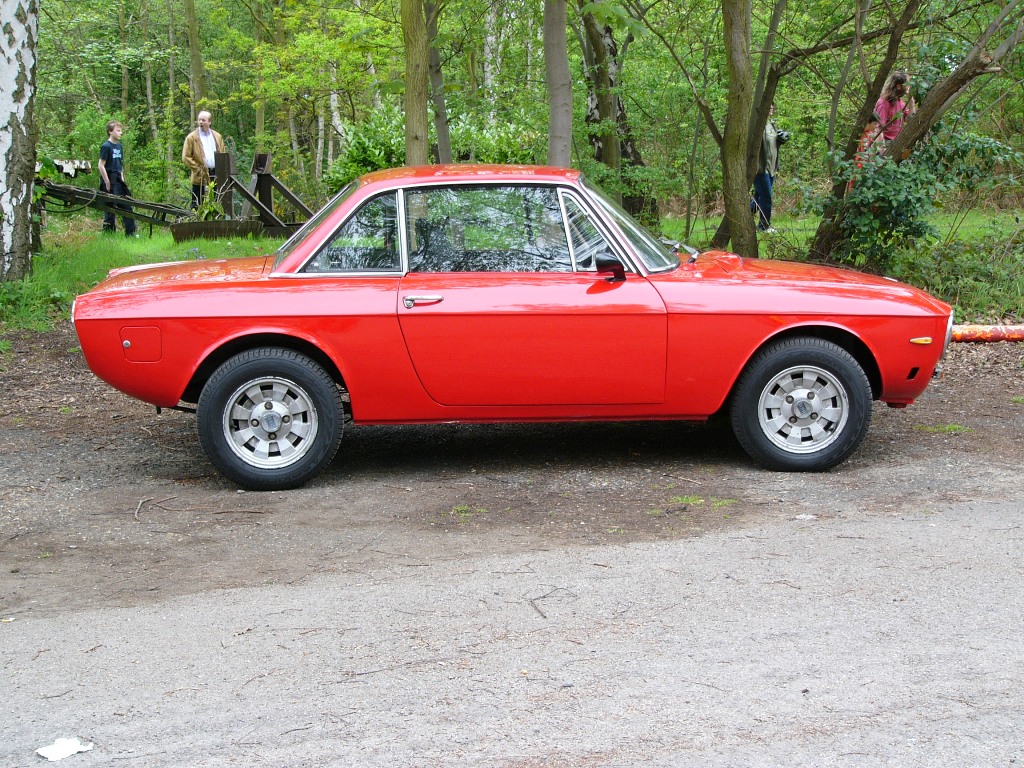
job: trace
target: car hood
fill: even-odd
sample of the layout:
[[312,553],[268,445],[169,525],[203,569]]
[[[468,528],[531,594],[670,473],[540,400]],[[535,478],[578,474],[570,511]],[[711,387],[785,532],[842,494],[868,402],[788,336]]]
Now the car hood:
[[[825,313],[846,311],[856,314],[867,312],[890,313],[899,304],[905,309],[913,306],[924,312],[949,315],[949,306],[919,289],[890,278],[871,275],[847,269],[805,263],[744,258],[724,251],[709,251],[671,272],[651,277],[661,288],[670,309],[687,310],[703,304],[720,309],[753,312],[777,312],[784,307],[793,312]],[[699,286],[699,293],[693,292]]]
[[196,283],[219,283],[254,280],[264,276],[272,256],[176,262],[148,265],[139,265],[111,270],[107,278],[97,288],[103,290],[132,289],[171,284]]
[[871,275],[853,270],[807,263],[761,259],[747,259],[726,251],[709,251],[699,255],[697,260],[691,264],[697,270],[706,273],[717,272],[747,279],[767,279],[777,281],[792,280],[802,282],[809,282],[872,284],[884,286],[901,285],[898,281],[888,278]]

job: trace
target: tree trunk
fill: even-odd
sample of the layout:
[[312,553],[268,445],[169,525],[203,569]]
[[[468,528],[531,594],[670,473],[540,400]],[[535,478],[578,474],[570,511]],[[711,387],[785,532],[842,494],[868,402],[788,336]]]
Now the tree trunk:
[[294,105],[289,105],[287,116],[287,124],[291,147],[293,155],[293,161],[296,168],[300,174],[305,175],[305,166],[299,142],[298,130],[295,119],[295,109]]
[[[874,106],[889,73],[895,65],[903,37],[911,27],[914,16],[921,5],[922,0],[909,0],[890,31],[885,54],[868,89],[863,103],[849,133],[844,150],[844,159],[851,160],[855,157],[861,135],[874,110]],[[847,185],[845,180],[835,179],[832,192],[832,202],[827,207],[820,222],[810,249],[810,257],[827,261],[842,244],[845,238],[840,228],[839,222],[842,215],[842,200],[846,193]]]
[[[834,147],[835,132],[841,99],[851,75],[855,63],[859,60],[863,68],[865,64],[862,40],[864,21],[871,7],[872,0],[854,0],[855,11],[854,38],[848,52],[846,62],[840,73],[840,78],[833,91],[828,126],[826,133],[826,144],[830,150]],[[870,86],[870,79],[865,71],[863,71],[865,86]]]
[[[121,88],[120,92],[121,112],[122,119],[128,120],[128,101],[129,79],[129,69],[126,63],[122,63],[120,68],[121,72]],[[128,29],[129,21],[126,16],[124,0],[120,0],[118,4],[118,18],[120,41],[122,52],[127,48],[128,40]]]
[[571,162],[572,118],[572,80],[569,66],[566,35],[567,25],[567,0],[545,0],[543,33],[549,114],[549,135],[547,161],[551,166],[568,167]]
[[172,0],[166,0],[168,15],[168,86],[165,113],[165,136],[166,180],[168,189],[174,189],[176,176],[176,172],[180,148],[175,139],[175,134],[170,125],[170,116],[173,112],[176,90],[175,64],[176,60],[175,53],[176,49],[174,27],[174,17],[172,5]]
[[3,106],[0,127],[0,219],[0,281],[14,281],[25,277],[31,273],[32,238],[31,207],[36,158],[36,141],[33,111],[36,83],[39,4],[37,0],[16,0],[5,3],[4,31],[0,36],[0,61],[5,76],[0,79],[0,102]]
[[[340,109],[340,96],[336,87],[332,87],[329,99],[331,133],[328,148],[328,154],[327,163],[330,168],[335,158],[335,148],[337,148],[339,156],[344,127]],[[332,86],[337,86],[337,64],[331,63]]]
[[428,130],[428,73],[429,59],[427,29],[422,0],[401,0],[401,17],[405,50],[405,119],[406,165],[426,165],[429,161]]
[[486,31],[484,36],[482,85],[486,96],[492,95],[495,80],[499,65],[500,39],[499,19],[501,11],[501,4],[495,0],[486,0],[486,10],[484,27]]
[[[757,257],[757,244],[754,222],[749,210],[750,190],[748,175],[747,149],[753,99],[753,68],[750,53],[751,29],[751,0],[722,0],[726,57],[729,80],[727,111],[721,151],[723,171],[723,190],[725,202],[725,218],[723,223],[736,254],[747,257]],[[716,242],[720,248],[726,243]]]
[[326,132],[326,121],[324,115],[324,109],[322,104],[318,102],[315,107],[316,111],[316,128],[317,132],[316,143],[314,167],[314,177],[318,180],[323,178]]
[[[373,87],[371,97],[371,102],[372,108],[376,111],[382,110],[382,104],[380,92],[380,86],[376,79],[377,74],[371,53],[367,52],[366,57],[366,72],[373,80]],[[363,9],[363,0],[353,0],[354,7],[361,13]]]
[[433,0],[425,0],[424,4],[429,48],[429,74],[431,97],[438,148],[438,161],[443,164],[451,163],[453,159],[441,62],[437,38],[437,20],[439,12],[439,4]]
[[[591,85],[587,108],[587,122],[591,129],[591,139],[595,159],[605,164],[617,174],[621,169],[621,150],[617,114],[617,99],[614,89],[617,77],[617,64],[614,57],[614,41],[607,38],[612,34],[610,28],[599,25],[592,13],[582,13],[584,5],[581,0],[581,11],[587,45],[585,53],[588,80]],[[615,195],[621,200],[621,193]]]
[[[1004,6],[999,16],[989,26],[966,57],[949,76],[932,87],[914,115],[906,123],[898,136],[886,149],[886,153],[898,162],[905,160],[914,146],[923,139],[951,105],[974,80],[983,75],[1001,71],[997,64],[1015,48],[1024,35],[1024,19],[1018,18],[1015,23],[1009,15],[1022,0],[1013,0]],[[1004,38],[993,51],[987,50],[993,37],[1008,26]]]
[[205,83],[205,72],[201,49],[198,20],[194,0],[183,0],[186,29],[190,55],[190,80],[193,104],[200,108],[207,95]]
[[[147,115],[149,122],[152,140],[155,146],[159,141],[159,127],[157,121],[153,90],[152,64],[150,59],[147,57],[144,64],[145,91],[147,110]],[[149,41],[149,14],[144,11],[141,15],[142,25],[142,34],[143,40]]]

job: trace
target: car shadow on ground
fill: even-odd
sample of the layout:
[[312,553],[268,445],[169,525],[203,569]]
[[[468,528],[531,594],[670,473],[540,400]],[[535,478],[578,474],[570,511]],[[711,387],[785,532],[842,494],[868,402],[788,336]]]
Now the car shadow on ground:
[[347,426],[337,458],[325,473],[326,478],[333,479],[382,471],[447,472],[490,470],[523,471],[555,464],[571,463],[583,467],[643,465],[680,462],[749,463],[726,423],[715,421],[706,424],[686,422],[639,422],[473,425]]

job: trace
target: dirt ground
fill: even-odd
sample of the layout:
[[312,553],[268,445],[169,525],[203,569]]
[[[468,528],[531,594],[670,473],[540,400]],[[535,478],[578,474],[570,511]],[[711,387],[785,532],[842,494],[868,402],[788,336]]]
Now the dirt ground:
[[0,617],[107,606],[136,605],[224,587],[293,583],[313,574],[411,568],[476,555],[679,538],[763,521],[765,517],[892,515],[911,508],[922,512],[938,500],[997,499],[1020,483],[1024,440],[1024,344],[952,345],[944,374],[913,407],[900,411],[876,404],[870,435],[851,460],[829,473],[793,475],[761,471],[747,459],[725,424],[697,425],[666,423],[349,428],[333,466],[303,489],[265,494],[241,492],[215,472],[200,450],[192,414],[156,411],[110,389],[87,370],[70,326],[45,334],[6,334],[13,348],[0,356],[0,373],[8,396],[7,415],[0,430]]

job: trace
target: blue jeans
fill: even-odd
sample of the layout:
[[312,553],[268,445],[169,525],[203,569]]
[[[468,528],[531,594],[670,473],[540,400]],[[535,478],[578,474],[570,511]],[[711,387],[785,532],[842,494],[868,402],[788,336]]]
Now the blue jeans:
[[762,230],[768,229],[771,225],[772,205],[772,196],[774,177],[767,173],[761,173],[756,175],[753,182],[754,192],[752,210],[758,213],[759,222],[757,227]]

